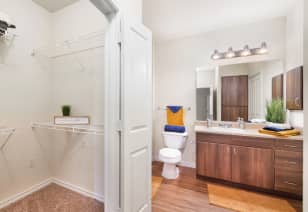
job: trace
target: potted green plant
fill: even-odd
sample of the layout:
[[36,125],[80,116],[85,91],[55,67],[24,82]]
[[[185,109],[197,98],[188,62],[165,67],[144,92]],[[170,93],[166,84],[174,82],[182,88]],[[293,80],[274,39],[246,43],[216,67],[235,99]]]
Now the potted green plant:
[[280,99],[275,99],[267,103],[266,108],[267,113],[266,114],[266,121],[278,126],[278,127],[283,125],[283,126],[285,125],[286,117],[286,112],[283,105],[283,101]]
[[62,108],[62,112],[63,116],[70,116],[71,112],[71,106],[69,105],[63,105]]

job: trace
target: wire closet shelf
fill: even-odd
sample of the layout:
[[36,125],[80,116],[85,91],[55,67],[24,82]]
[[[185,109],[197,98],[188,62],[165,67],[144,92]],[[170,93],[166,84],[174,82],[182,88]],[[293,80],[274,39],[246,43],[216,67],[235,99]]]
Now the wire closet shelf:
[[1,135],[0,142],[0,150],[3,150],[6,145],[8,142],[10,138],[14,133],[17,130],[14,128],[0,128],[0,137]]
[[105,33],[104,29],[99,31],[93,32],[79,36],[76,38],[70,40],[66,40],[55,44],[55,45],[51,46],[47,46],[38,48],[33,50],[31,54],[33,56],[41,56],[53,59],[78,53],[94,50],[99,48],[103,48],[105,44]]
[[104,132],[103,125],[58,125],[51,123],[32,123],[31,125],[32,129],[43,129],[59,131],[74,133],[79,134],[85,134],[100,135],[104,135]]

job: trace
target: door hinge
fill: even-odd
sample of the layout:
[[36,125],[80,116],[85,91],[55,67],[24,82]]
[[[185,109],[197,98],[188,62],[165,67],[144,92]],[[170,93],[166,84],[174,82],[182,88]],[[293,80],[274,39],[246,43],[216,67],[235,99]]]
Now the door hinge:
[[116,126],[116,128],[118,132],[122,132],[123,130],[123,121],[122,120],[118,120]]

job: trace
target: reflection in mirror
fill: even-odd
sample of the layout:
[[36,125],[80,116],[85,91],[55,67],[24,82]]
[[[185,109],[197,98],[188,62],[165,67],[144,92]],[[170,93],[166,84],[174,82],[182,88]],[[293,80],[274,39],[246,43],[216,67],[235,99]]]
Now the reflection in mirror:
[[239,117],[244,118],[245,121],[258,122],[264,122],[266,113],[266,104],[273,99],[285,99],[283,84],[284,84],[284,75],[283,62],[279,60],[268,61],[247,63],[227,65],[214,68],[197,69],[197,87],[196,91],[197,101],[197,120],[205,120],[213,118],[214,120],[225,121],[236,121]]

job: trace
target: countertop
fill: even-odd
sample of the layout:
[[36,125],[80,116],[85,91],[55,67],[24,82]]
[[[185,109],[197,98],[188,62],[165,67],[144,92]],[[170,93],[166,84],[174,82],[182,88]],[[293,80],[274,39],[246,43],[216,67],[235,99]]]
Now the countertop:
[[195,132],[204,133],[211,133],[216,134],[231,135],[240,136],[257,137],[266,138],[279,139],[298,140],[303,140],[303,135],[294,136],[284,137],[279,137],[271,135],[263,134],[258,132],[258,129],[253,128],[241,129],[236,129],[232,128],[235,130],[229,129],[227,127],[227,129],[215,127],[209,127],[202,125],[196,125],[194,129],[195,129]]

